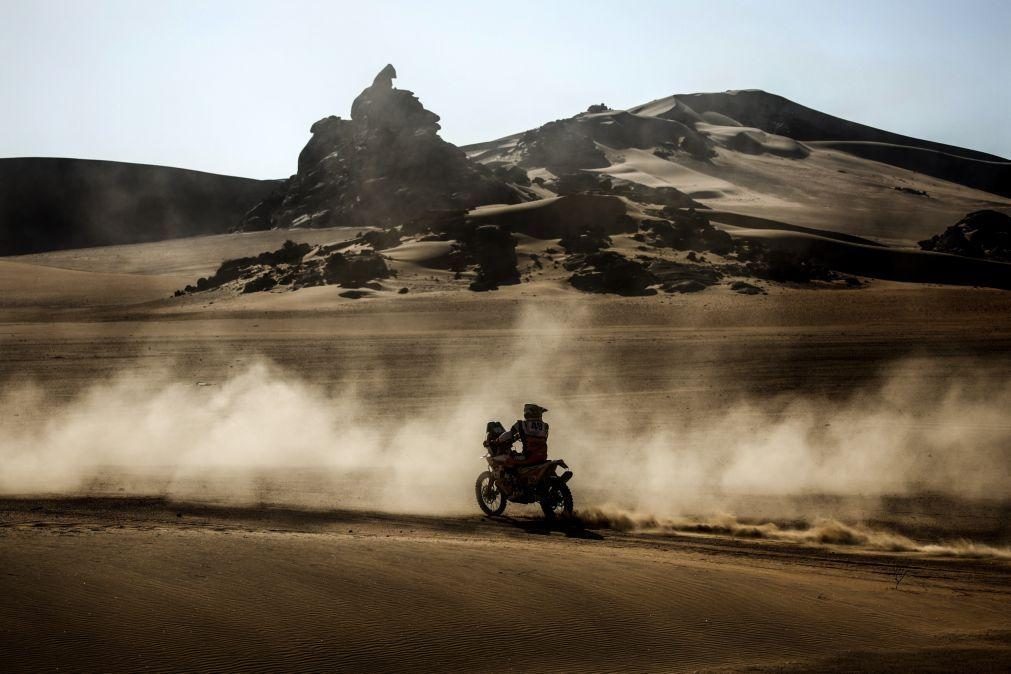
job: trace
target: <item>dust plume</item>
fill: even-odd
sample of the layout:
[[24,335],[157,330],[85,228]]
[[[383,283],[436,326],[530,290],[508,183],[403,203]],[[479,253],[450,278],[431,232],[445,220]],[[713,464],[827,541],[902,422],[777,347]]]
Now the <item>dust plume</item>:
[[858,523],[848,524],[832,518],[818,517],[810,521],[802,519],[786,523],[763,521],[745,522],[730,514],[720,514],[706,518],[690,517],[658,517],[625,511],[619,508],[605,506],[583,509],[577,515],[588,526],[626,532],[696,534],[712,534],[747,539],[763,539],[804,544],[851,546],[891,552],[918,552],[932,555],[974,558],[994,558],[1011,559],[1011,546],[993,546],[964,539],[957,539],[940,543],[920,543],[904,535]]
[[[684,516],[710,517],[718,513],[755,514],[754,499],[783,499],[787,510],[806,497],[839,497],[810,506],[803,516],[848,519],[847,500],[930,493],[973,499],[999,499],[1011,491],[1011,426],[1011,384],[979,367],[947,372],[934,362],[903,360],[843,396],[753,395],[705,401],[705,413],[678,412],[663,397],[631,399],[595,380],[593,372],[616,363],[595,362],[601,352],[580,346],[599,337],[587,314],[564,318],[531,308],[510,328],[516,359],[445,349],[427,377],[434,394],[406,413],[396,397],[401,372],[379,361],[368,379],[350,378],[324,389],[262,358],[232,377],[206,385],[180,380],[170,371],[129,370],[95,385],[68,402],[57,400],[36,385],[9,387],[0,394],[0,492],[10,494],[124,492],[157,494],[178,498],[371,508],[401,512],[472,513],[472,483],[480,469],[484,422],[495,417],[510,423],[527,399],[549,407],[553,453],[573,466],[577,507],[610,504],[668,526]],[[798,531],[767,524],[754,531],[768,538],[808,541],[827,520]],[[861,545],[887,545],[866,532],[849,532]],[[679,367],[674,353],[668,367]]]

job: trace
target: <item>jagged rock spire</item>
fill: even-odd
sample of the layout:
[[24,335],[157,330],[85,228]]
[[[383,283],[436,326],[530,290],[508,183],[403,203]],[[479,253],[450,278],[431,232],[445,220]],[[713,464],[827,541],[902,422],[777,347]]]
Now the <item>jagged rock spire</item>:
[[392,88],[392,80],[397,78],[396,70],[392,64],[388,64],[375,76],[372,86],[377,87]]
[[520,197],[507,184],[483,166],[470,160],[462,150],[438,137],[439,116],[425,108],[411,91],[391,87],[397,73],[392,65],[387,65],[352,103],[350,121],[331,116],[312,124],[312,137],[299,155],[298,170],[276,193],[248,213],[244,226],[248,229],[274,227],[385,226],[402,224],[430,210],[464,209],[488,203],[511,203]]
[[393,89],[392,80],[397,77],[394,67],[389,64],[376,76],[372,85],[364,90],[354,101],[351,108],[351,119],[375,129],[382,128],[434,133],[439,130],[439,116],[426,109],[412,92],[404,89]]

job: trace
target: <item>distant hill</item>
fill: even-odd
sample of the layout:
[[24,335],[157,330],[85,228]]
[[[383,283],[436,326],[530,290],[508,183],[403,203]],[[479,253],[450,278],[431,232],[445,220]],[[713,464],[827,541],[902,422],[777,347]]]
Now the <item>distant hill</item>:
[[801,105],[783,97],[760,90],[740,90],[717,93],[701,93],[673,96],[679,102],[697,112],[709,111],[731,118],[743,125],[805,142],[816,141],[818,146],[840,150],[865,158],[896,166],[1003,196],[1011,196],[1011,161],[1002,157],[973,150],[915,138],[879,129],[836,117]]
[[620,111],[598,103],[581,113],[505,137],[463,147],[470,158],[515,181],[519,169],[534,184],[531,189],[544,196],[582,191],[609,192],[639,200],[651,188],[674,189],[708,208],[784,223],[908,246],[937,234],[970,212],[987,209],[1005,212],[1011,205],[1011,161],[990,154],[889,132],[826,114],[765,91],[743,90],[717,93],[674,94]]
[[1005,158],[977,151],[911,137],[879,129],[833,116],[802,105],[781,96],[761,90],[752,89],[710,93],[698,93],[673,96],[679,101],[697,111],[713,111],[734,119],[744,125],[757,127],[766,131],[802,141],[816,141],[827,140],[879,142],[931,149],[978,160],[1008,162]]
[[0,158],[0,256],[94,246],[145,242],[197,235],[227,232],[239,223],[244,213],[277,187],[279,181],[248,179],[169,167],[106,161],[60,158]]

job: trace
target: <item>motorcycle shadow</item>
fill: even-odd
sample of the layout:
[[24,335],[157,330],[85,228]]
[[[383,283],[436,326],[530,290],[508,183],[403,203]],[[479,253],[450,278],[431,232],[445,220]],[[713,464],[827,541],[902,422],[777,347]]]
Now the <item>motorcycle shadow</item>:
[[562,533],[567,537],[588,540],[604,540],[603,536],[593,531],[586,529],[582,521],[575,517],[564,519],[548,520],[539,518],[535,519],[520,519],[504,515],[502,516],[484,518],[491,521],[505,523],[530,535],[551,535],[555,533]]

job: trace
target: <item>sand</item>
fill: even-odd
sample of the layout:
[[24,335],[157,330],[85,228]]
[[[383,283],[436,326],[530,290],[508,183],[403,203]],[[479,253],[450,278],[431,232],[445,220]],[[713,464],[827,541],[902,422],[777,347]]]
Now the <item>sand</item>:
[[[4,568],[0,631],[7,670],[68,668],[124,671],[141,669],[246,670],[658,671],[791,667],[806,671],[847,670],[844,658],[857,658],[862,668],[882,663],[907,669],[936,665],[939,647],[946,662],[963,668],[1006,667],[1011,660],[1007,613],[1008,568],[862,555],[842,556],[783,545],[758,545],[680,536],[662,537],[546,527],[535,521],[390,516],[362,513],[197,507],[154,500],[5,501],[0,553]],[[910,571],[897,586],[895,569]]]
[[[122,466],[98,466],[73,487],[44,493],[8,488],[0,506],[0,651],[5,671],[64,669],[115,671],[157,670],[724,671],[824,671],[937,669],[1004,670],[1011,662],[1008,561],[990,553],[972,559],[955,553],[744,537],[721,531],[619,530],[601,525],[546,527],[533,509],[511,506],[503,520],[483,519],[472,502],[472,482],[482,466],[479,436],[486,418],[514,412],[500,401],[524,401],[532,383],[508,368],[543,353],[559,354],[558,366],[538,369],[537,386],[556,392],[556,410],[633,410],[649,432],[671,432],[676,418],[719,419],[720,405],[738,398],[772,400],[784,395],[840,401],[910,355],[932,364],[908,375],[926,390],[944,385],[948,374],[984,364],[990,377],[1011,379],[1011,293],[994,290],[875,281],[858,291],[765,285],[768,294],[750,298],[720,286],[695,295],[625,298],[584,296],[565,286],[563,271],[533,268],[529,255],[551,244],[524,236],[519,251],[526,282],[491,293],[471,293],[437,264],[445,245],[415,245],[392,255],[399,276],[366,300],[343,299],[332,286],[237,297],[218,292],[172,299],[170,290],[228,256],[275,248],[278,239],[331,241],[351,232],[261,233],[39,255],[0,261],[0,380],[4,393],[30,386],[46,393],[45,404],[21,405],[3,428],[44,428],[64,404],[125,373],[140,376],[129,396],[158,395],[169,381],[213,398],[237,372],[265,359],[328,401],[353,380],[361,419],[380,426],[436,423],[441,410],[465,430],[438,447],[410,447],[430,427],[408,426],[399,465],[409,468],[393,508],[384,489],[385,469],[350,472],[334,466],[260,467],[253,477],[222,470],[180,474],[169,466],[146,466],[125,478]],[[805,522],[828,513],[928,543],[967,537],[988,549],[1008,546],[1006,501],[810,497],[794,501],[702,493],[687,497],[700,506],[718,498],[736,514],[784,524],[784,513]],[[607,506],[607,481],[594,473],[579,427],[556,424],[553,452],[574,464],[577,509]],[[457,396],[468,380],[498,373],[496,405],[461,408]],[[523,324],[529,311],[574,322],[559,345],[548,323]],[[93,436],[111,435],[131,412],[130,396]],[[453,361],[474,365],[457,380],[445,371]],[[297,426],[272,436],[282,443],[301,434]],[[154,406],[152,423],[175,410]],[[40,466],[43,478],[60,466]]]

